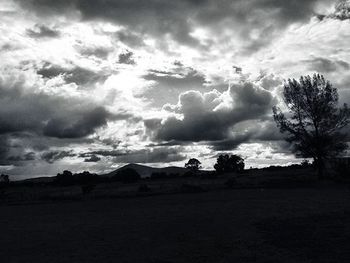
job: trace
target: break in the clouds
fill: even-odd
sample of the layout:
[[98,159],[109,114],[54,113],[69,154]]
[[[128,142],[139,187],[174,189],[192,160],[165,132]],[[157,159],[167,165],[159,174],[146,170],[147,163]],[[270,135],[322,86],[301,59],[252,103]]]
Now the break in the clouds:
[[271,107],[281,102],[283,80],[317,72],[324,74],[339,90],[341,103],[350,101],[350,56],[348,45],[350,38],[350,2],[326,0],[289,1],[279,0],[236,0],[232,1],[190,0],[171,1],[79,0],[0,0],[0,164],[1,172],[22,176],[53,175],[63,170],[105,172],[131,161],[161,166],[169,164],[183,166],[184,160],[191,157],[198,157],[206,169],[212,167],[216,156],[223,152],[235,152],[245,157],[248,166],[261,166],[273,164],[286,164],[297,161],[273,122]]

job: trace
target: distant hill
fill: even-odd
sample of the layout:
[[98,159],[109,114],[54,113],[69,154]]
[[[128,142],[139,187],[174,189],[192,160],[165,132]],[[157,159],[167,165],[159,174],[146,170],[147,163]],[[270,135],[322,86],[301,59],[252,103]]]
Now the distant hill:
[[152,173],[158,173],[177,174],[182,175],[188,170],[185,168],[173,166],[161,168],[156,168],[143,165],[135,164],[128,164],[109,173],[105,175],[108,176],[113,176],[119,171],[129,168],[133,169],[139,173],[143,179],[145,177],[150,177]]

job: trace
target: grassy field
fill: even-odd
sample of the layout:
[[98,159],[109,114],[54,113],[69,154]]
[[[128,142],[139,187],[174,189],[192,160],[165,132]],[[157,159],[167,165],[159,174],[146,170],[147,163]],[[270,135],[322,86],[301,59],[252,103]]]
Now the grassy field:
[[0,205],[0,222],[1,226],[0,245],[0,261],[8,263],[15,262],[136,262],[156,263],[177,262],[345,262],[350,262],[350,191],[348,186],[319,184],[310,187],[231,189],[219,189],[198,193],[182,193],[141,197],[137,196],[125,198],[95,198],[37,203],[9,203]]

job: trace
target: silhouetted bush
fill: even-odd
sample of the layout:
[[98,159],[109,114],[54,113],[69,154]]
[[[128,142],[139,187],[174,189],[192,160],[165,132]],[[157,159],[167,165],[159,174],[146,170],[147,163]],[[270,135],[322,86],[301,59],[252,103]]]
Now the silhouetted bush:
[[125,183],[133,183],[138,181],[141,177],[139,173],[135,170],[131,168],[127,168],[119,171],[113,176],[113,180],[118,181]]
[[87,171],[80,173],[73,174],[72,172],[65,170],[62,174],[58,173],[53,182],[56,185],[62,186],[81,185],[85,185],[96,184],[102,181],[103,178],[100,178],[97,174],[93,174]]

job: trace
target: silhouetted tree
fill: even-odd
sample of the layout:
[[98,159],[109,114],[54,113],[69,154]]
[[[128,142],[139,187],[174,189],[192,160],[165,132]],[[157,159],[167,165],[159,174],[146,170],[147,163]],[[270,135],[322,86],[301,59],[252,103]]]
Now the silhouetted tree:
[[287,133],[288,137],[285,139],[292,144],[297,155],[307,158],[313,158],[318,171],[319,178],[323,177],[324,162],[326,158],[338,155],[347,148],[345,141],[345,134],[340,132],[349,122],[350,112],[346,104],[342,107],[338,109],[338,96],[337,89],[332,87],[329,81],[326,81],[322,75],[315,74],[313,77],[307,76],[301,77],[299,81],[290,79],[285,83],[283,92],[285,105],[288,111],[287,117],[278,107],[273,107],[274,118],[282,133]]
[[236,172],[242,172],[244,169],[244,159],[238,155],[234,155],[236,154],[231,155],[225,154],[226,155],[221,155],[217,158],[217,162],[214,166],[214,170],[215,169],[217,173]]
[[73,173],[71,171],[65,170],[64,170],[62,174],[60,173],[57,174],[54,180],[54,183],[59,185],[64,186],[72,185],[73,183]]
[[185,164],[185,168],[186,168],[194,172],[197,172],[201,167],[200,168],[201,163],[200,161],[194,158],[192,158]]

